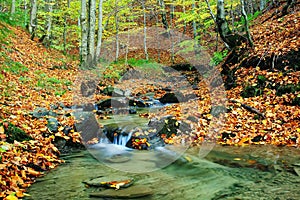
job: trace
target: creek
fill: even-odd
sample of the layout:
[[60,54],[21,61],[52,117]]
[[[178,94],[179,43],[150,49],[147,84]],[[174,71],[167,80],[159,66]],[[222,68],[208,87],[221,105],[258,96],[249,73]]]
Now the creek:
[[[198,157],[199,148],[191,148],[186,151],[181,158],[167,166],[148,172],[136,173],[126,172],[126,170],[118,170],[101,162],[93,157],[90,152],[85,150],[61,157],[66,160],[66,162],[43,177],[38,179],[37,182],[30,187],[28,192],[31,196],[25,199],[78,199],[82,200],[95,199],[114,199],[118,198],[117,194],[121,191],[140,186],[144,186],[151,190],[151,194],[137,199],[205,199],[300,199],[300,192],[299,188],[300,182],[300,153],[298,149],[284,147],[262,146],[236,147],[220,146],[216,145],[212,151],[204,158]],[[118,190],[88,187],[83,184],[83,181],[99,177],[110,177],[113,176],[126,176],[134,179],[134,184],[128,188]],[[114,193],[109,197],[91,197],[90,195],[98,191],[110,190]],[[123,163],[119,163],[117,167],[122,169]],[[136,166],[132,162],[133,170]]]

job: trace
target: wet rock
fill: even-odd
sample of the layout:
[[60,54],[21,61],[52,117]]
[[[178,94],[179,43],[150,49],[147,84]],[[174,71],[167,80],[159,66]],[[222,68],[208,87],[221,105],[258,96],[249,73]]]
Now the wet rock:
[[82,110],[85,111],[91,111],[95,110],[95,105],[91,103],[87,104],[82,105]]
[[149,121],[148,126],[157,130],[157,133],[160,137],[162,134],[166,134],[166,137],[169,137],[173,134],[177,135],[178,133],[182,134],[189,133],[191,130],[190,126],[186,123],[181,121],[177,121],[174,116],[165,116],[160,119],[154,118]]
[[116,88],[112,86],[107,86],[106,88],[101,91],[101,93],[102,93],[109,96],[118,97],[123,97],[125,96],[125,92],[122,90],[118,88]]
[[96,138],[102,133],[102,129],[100,128],[98,123],[93,113],[91,112],[78,112],[80,111],[72,113],[74,116],[76,120],[75,127],[76,131],[81,133],[81,135],[83,142],[86,142],[94,138]]
[[57,117],[56,116],[58,115],[55,112],[51,111],[48,110],[48,109],[40,107],[36,108],[32,113],[31,111],[31,115],[35,118],[41,118],[47,116]]
[[139,99],[130,99],[129,102],[129,106],[144,107],[150,106],[144,101]]
[[47,126],[48,130],[52,133],[57,133],[58,131],[59,122],[57,122],[59,121],[55,118],[52,117],[48,119],[47,122]]
[[185,98],[183,94],[179,92],[175,92],[177,93],[167,93],[160,98],[159,100],[160,102],[165,104],[168,103],[179,103],[185,101]]
[[116,108],[118,108],[127,107],[129,104],[127,100],[128,99],[122,98],[117,98],[115,99],[111,98],[109,99],[103,100],[96,104],[97,111],[98,110],[104,110],[111,107]]
[[90,195],[91,197],[110,198],[122,198],[127,199],[132,198],[136,198],[148,196],[153,194],[153,190],[148,187],[144,186],[140,186],[136,185],[138,186],[132,186],[128,188],[117,190],[106,190],[98,192],[92,193]]
[[130,108],[129,110],[129,114],[136,114],[137,112],[137,110],[133,108]]
[[103,176],[88,180],[82,182],[85,184],[90,185],[88,186],[98,187],[102,187],[113,188],[110,183],[123,183],[118,186],[121,188],[125,188],[130,187],[134,182],[134,180],[135,179],[124,176],[113,175],[109,175],[104,177]]
[[63,130],[63,132],[66,136],[67,135],[71,132],[72,129],[73,131],[73,128],[69,126],[65,126]]

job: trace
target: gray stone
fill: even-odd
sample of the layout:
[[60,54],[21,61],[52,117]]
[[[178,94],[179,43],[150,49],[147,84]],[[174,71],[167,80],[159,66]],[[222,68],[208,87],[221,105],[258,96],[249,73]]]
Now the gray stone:
[[101,177],[103,176],[96,178],[85,181],[82,182],[90,186],[99,187],[104,187],[113,188],[111,187],[110,187],[109,183],[114,182],[119,182],[128,181],[128,183],[120,186],[120,188],[126,188],[132,185],[135,179],[124,176],[112,175],[107,175],[109,176]]
[[77,111],[79,112],[74,112],[72,113],[74,116],[76,120],[75,127],[77,132],[80,132],[83,142],[86,142],[94,138],[98,138],[98,136],[102,133],[102,129],[100,128],[98,123],[93,113],[91,112],[85,112]]
[[167,93],[159,99],[160,102],[164,104],[169,103],[177,103],[184,102],[185,100],[185,98],[182,93],[178,92],[175,93],[171,92],[172,93]]
[[117,190],[106,190],[98,192],[92,193],[89,195],[92,197],[111,198],[125,198],[123,199],[130,198],[135,198],[148,196],[153,194],[153,190],[148,187],[144,186],[133,186],[128,188]]
[[58,132],[58,128],[59,124],[58,120],[56,118],[52,118],[52,117],[48,119],[47,122],[47,128],[48,128],[50,132],[54,133]]

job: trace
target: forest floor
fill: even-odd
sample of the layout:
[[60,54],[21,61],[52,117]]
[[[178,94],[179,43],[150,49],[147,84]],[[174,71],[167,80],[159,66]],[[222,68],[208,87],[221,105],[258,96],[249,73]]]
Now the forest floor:
[[[12,27],[4,23],[0,23],[1,54],[0,59],[0,139],[0,197],[8,199],[17,199],[25,196],[27,187],[34,183],[36,178],[63,162],[59,157],[59,152],[54,143],[56,138],[60,137],[75,143],[80,143],[80,134],[74,128],[75,119],[67,108],[74,104],[74,92],[73,85],[78,78],[78,67],[79,63],[55,51],[46,48],[37,41],[30,40],[30,35],[20,28]],[[227,111],[224,115],[226,120],[216,138],[219,144],[229,145],[271,144],[279,146],[291,146],[299,149],[300,143],[300,106],[299,57],[300,37],[299,27],[300,15],[298,3],[287,15],[282,15],[279,8],[272,9],[257,18],[251,26],[251,32],[253,36],[254,48],[249,48],[245,43],[233,54],[232,52],[216,69],[223,73],[227,99],[226,105]],[[208,91],[199,89],[192,92],[199,98],[197,102],[198,109],[191,114],[200,120],[193,125],[194,130],[188,139],[195,145],[201,144],[212,121],[210,97]],[[33,111],[39,108],[44,108],[55,112],[59,125],[57,131],[51,131],[51,127],[47,126],[50,116],[34,117]],[[10,141],[12,135],[11,130],[16,127],[25,132],[33,140],[23,141]],[[177,116],[179,120],[184,117],[180,111],[186,107],[195,106],[187,103],[176,106],[171,106],[162,111]],[[144,88],[148,83],[139,83],[135,93],[154,91],[154,88]],[[177,138],[173,136],[169,138],[164,138],[166,143],[176,143]],[[207,87],[207,83],[200,78],[197,86],[200,88]],[[95,95],[95,101],[107,98],[101,95]],[[156,90],[158,97],[163,95],[163,91]],[[67,133],[65,127],[69,127]]]

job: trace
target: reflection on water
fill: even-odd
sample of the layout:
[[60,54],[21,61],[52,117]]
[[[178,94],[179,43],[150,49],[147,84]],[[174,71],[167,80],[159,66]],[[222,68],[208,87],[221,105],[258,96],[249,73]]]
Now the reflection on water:
[[[235,147],[226,147],[216,146],[212,152],[204,159],[198,157],[198,149],[192,148],[187,151],[177,160],[171,164],[160,169],[154,171],[142,173],[132,173],[124,172],[127,168],[136,169],[147,168],[159,165],[151,153],[155,154],[155,156],[163,156],[167,159],[169,155],[165,153],[153,152],[142,151],[137,154],[130,152],[131,156],[139,156],[141,160],[138,167],[138,165],[125,160],[113,163],[115,169],[107,166],[92,157],[88,151],[85,151],[64,157],[67,162],[51,172],[41,179],[30,188],[29,193],[32,196],[25,199],[80,199],[84,200],[91,199],[101,199],[88,196],[99,189],[95,188],[86,188],[82,181],[102,176],[104,177],[115,176],[126,176],[135,179],[133,187],[138,186],[145,186],[153,191],[152,195],[139,199],[192,199],[215,199],[300,199],[300,192],[299,188],[300,182],[300,155],[299,150],[292,148],[283,148],[267,146]],[[115,170],[122,169],[123,171]]]

